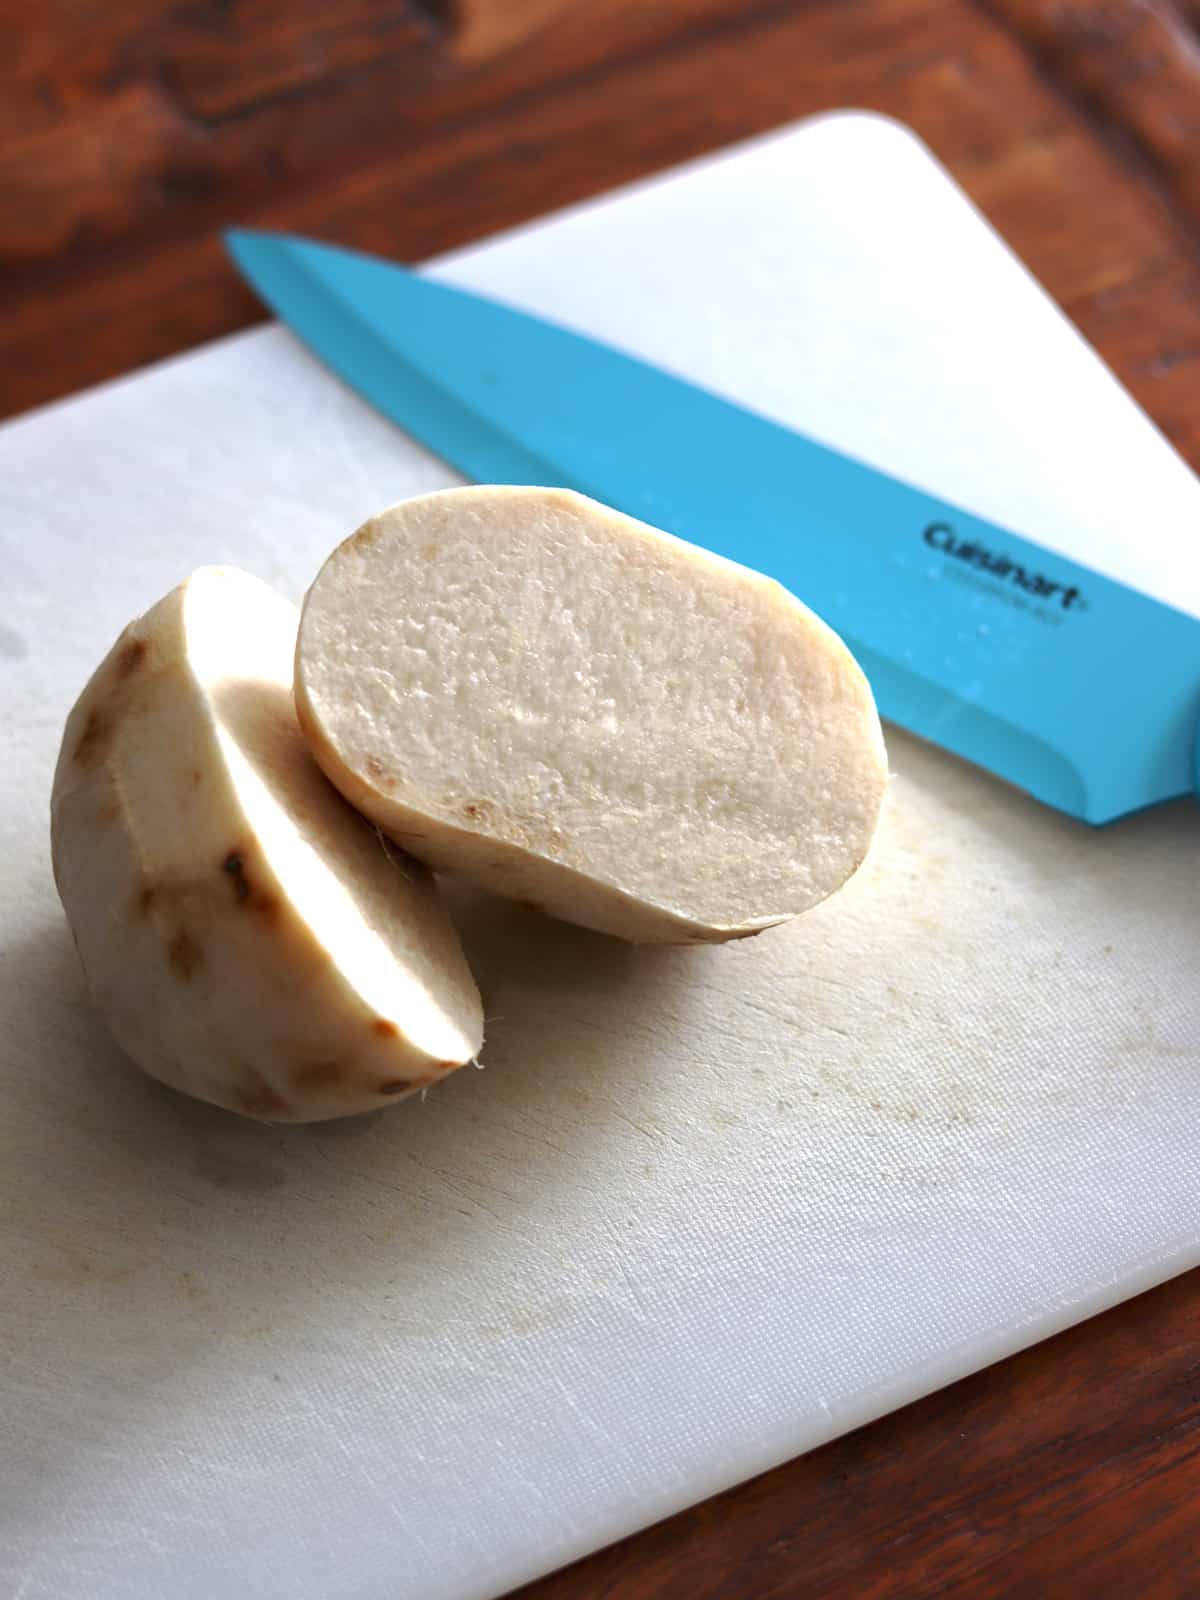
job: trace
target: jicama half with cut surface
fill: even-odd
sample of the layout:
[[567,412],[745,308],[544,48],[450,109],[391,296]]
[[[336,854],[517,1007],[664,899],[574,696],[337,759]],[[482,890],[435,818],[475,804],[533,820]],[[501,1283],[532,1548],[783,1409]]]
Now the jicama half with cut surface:
[[249,1116],[298,1122],[373,1110],[436,1080],[476,1056],[482,1040],[481,1000],[428,869],[382,844],[375,829],[337,795],[313,762],[296,721],[291,683],[299,612],[260,581],[230,568],[203,568],[126,629],[92,678],[68,719],[52,791],[52,845],[55,876],[94,999],[122,1047],[146,1072],[187,1093]]
[[404,847],[439,869],[456,869],[493,891],[634,942],[704,942],[746,936],[804,911],[835,891],[863,862],[887,784],[886,754],[870,687],[850,652],[828,627],[778,583],[566,490],[476,486],[414,498],[373,519],[333,552],[303,604],[295,688],[301,724],[320,765],[346,797]]

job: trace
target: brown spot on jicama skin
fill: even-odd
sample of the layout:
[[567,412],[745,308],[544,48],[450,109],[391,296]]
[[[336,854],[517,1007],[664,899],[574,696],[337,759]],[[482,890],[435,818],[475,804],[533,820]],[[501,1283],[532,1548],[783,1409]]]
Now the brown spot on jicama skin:
[[185,929],[180,928],[169,940],[166,947],[168,962],[173,973],[183,982],[188,982],[204,964],[204,952],[193,936]]
[[343,1075],[340,1063],[335,1060],[319,1060],[301,1064],[292,1070],[290,1077],[292,1084],[299,1089],[312,1089],[329,1087],[339,1082]]
[[245,872],[245,864],[242,852],[238,848],[228,852],[221,862],[221,870],[231,878],[235,899],[242,903],[248,900],[251,893],[251,887]]
[[378,1037],[384,1039],[391,1039],[398,1036],[399,1030],[395,1023],[383,1018],[378,1018],[372,1024],[372,1032]]
[[420,1086],[418,1082],[406,1080],[393,1080],[377,1085],[379,1094],[390,1096],[404,1093]]
[[128,640],[118,652],[115,665],[118,678],[123,680],[131,676],[143,663],[147,654],[147,646],[144,640],[134,638]]
[[190,776],[192,785],[197,787],[202,781],[203,775],[201,769],[192,769]]
[[246,871],[245,854],[241,848],[236,847],[225,854],[219,869],[230,879],[235,902],[245,909],[256,912],[269,922],[274,922],[279,916],[280,902],[276,897],[256,889]]
[[148,917],[154,906],[158,896],[158,890],[152,885],[145,885],[140,890],[135,899],[135,908],[138,914],[143,917]]
[[92,702],[88,710],[83,729],[73,752],[74,762],[85,767],[96,765],[105,755],[113,733],[123,711],[127,709],[130,697],[129,683],[143,666],[149,656],[149,648],[144,640],[131,636],[128,628],[118,639],[94,681],[89,698]]
[[114,799],[107,802],[96,811],[96,821],[101,824],[108,825],[118,820],[122,811],[119,800]]
[[258,914],[266,923],[273,924],[278,920],[280,909],[280,902],[276,897],[263,893],[253,893],[248,902],[249,908]]
[[252,1069],[242,1069],[234,1088],[234,1096],[237,1106],[247,1115],[268,1120],[287,1114],[290,1108],[287,1102],[262,1075]]
[[82,733],[74,748],[73,759],[77,764],[85,767],[97,764],[102,757],[111,733],[111,725],[95,707],[88,713]]

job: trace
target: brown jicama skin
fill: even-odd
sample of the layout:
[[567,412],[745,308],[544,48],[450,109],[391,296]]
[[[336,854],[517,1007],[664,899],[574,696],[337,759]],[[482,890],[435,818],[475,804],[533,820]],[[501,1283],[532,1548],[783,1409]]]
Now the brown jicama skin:
[[147,1073],[200,1098],[251,1117],[302,1122],[376,1109],[434,1082],[478,1053],[482,1037],[481,1001],[428,870],[382,845],[375,830],[334,793],[309,756],[295,719],[291,677],[298,612],[258,581],[230,569],[204,568],[125,630],[88,685],[68,718],[52,793],[52,846],[56,879],[95,1002],[125,1050]]

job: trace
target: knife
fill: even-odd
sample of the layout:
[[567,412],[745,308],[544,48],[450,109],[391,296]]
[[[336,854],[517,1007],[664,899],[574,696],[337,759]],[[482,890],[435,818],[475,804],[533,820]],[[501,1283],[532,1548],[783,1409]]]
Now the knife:
[[415,438],[475,481],[568,486],[781,581],[842,635],[869,677],[883,716],[1014,783],[1046,804],[1095,825],[1200,789],[1200,621],[731,401],[589,337],[376,258],[295,237],[237,229],[225,234],[229,253],[259,295],[338,375]]

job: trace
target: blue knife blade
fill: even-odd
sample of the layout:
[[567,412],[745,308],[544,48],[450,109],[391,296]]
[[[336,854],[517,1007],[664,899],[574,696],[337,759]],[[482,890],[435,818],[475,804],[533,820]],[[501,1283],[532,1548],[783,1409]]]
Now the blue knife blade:
[[1052,806],[1096,825],[1191,791],[1200,705],[1200,621],[732,402],[600,342],[468,292],[435,283],[392,263],[295,237],[234,229],[225,238],[237,266],[266,302],[337,374],[414,437],[475,481],[569,486],[781,581],[841,634],[867,671],[883,716],[994,772]]

